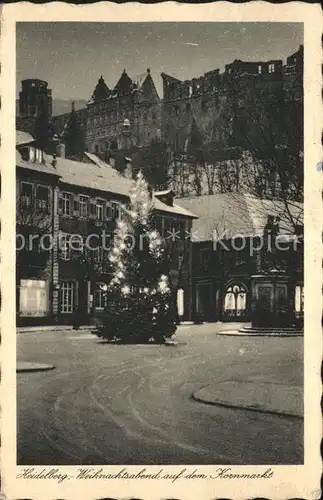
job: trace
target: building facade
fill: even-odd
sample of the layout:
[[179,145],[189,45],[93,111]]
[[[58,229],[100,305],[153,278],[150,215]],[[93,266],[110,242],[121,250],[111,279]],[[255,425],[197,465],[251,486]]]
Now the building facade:
[[[57,146],[58,155],[51,156],[44,153],[31,136],[23,132],[17,132],[17,324],[61,323],[66,324],[78,322],[88,324],[95,315],[100,313],[106,305],[102,285],[109,282],[110,270],[107,257],[113,238],[113,234],[116,224],[129,200],[129,191],[132,184],[131,163],[127,165],[127,179],[92,153],[87,153],[82,161],[74,161],[63,157],[64,148]],[[171,245],[171,280],[179,300],[179,316],[189,319],[191,308],[191,247],[189,237],[194,214],[174,203],[172,191],[153,193],[154,215],[156,227]]]
[[[255,278],[264,282],[260,291],[269,293],[272,283],[278,275],[281,279],[275,293],[286,292],[286,307],[292,316],[291,322],[296,325],[301,323],[303,315],[303,238],[302,205],[292,203],[288,214],[282,201],[261,199],[248,195],[227,193],[215,195],[180,199],[179,203],[187,209],[197,214],[198,218],[193,221],[192,232],[192,317],[199,321],[250,321],[252,316],[253,284]],[[266,326],[270,325],[271,319],[267,317]],[[269,309],[274,304],[267,304]],[[272,318],[276,311],[271,311]]]
[[[86,108],[72,111],[73,119],[67,114],[52,117],[51,127],[57,134],[65,137],[67,156],[75,157],[75,150],[92,152],[104,159],[111,153],[120,152],[122,156],[138,157],[139,163],[154,163],[156,169],[163,170],[161,177],[171,181],[172,188],[182,195],[178,185],[184,175],[189,177],[190,189],[185,190],[192,194],[219,192],[222,188],[215,184],[210,186],[210,175],[205,173],[202,180],[188,175],[190,170],[200,173],[211,166],[211,172],[220,161],[225,162],[220,168],[229,168],[226,163],[235,161],[236,155],[251,150],[254,158],[261,158],[264,150],[297,142],[298,151],[293,151],[294,156],[302,153],[303,121],[303,47],[287,58],[286,64],[281,60],[250,62],[236,60],[226,65],[223,73],[217,69],[210,71],[199,77],[184,81],[163,73],[163,99],[159,97],[149,68],[140,78],[132,79],[124,70],[115,86],[110,90],[101,75]],[[46,82],[28,80],[23,83],[23,88],[19,98],[18,128],[33,133],[30,129],[30,121],[35,122],[35,107],[28,105],[29,101],[36,101],[36,115],[40,115],[43,104],[48,103],[47,115],[51,118],[51,98]],[[166,153],[163,162],[158,162],[161,155],[156,145],[165,145]],[[273,171],[273,178],[268,181],[275,185],[277,173]],[[263,137],[271,138],[272,144],[263,143]],[[270,168],[267,164],[262,170],[274,170],[272,160]],[[302,160],[296,168],[302,172]],[[176,169],[176,162],[182,167]],[[148,153],[153,149],[153,157]]]
[[36,323],[46,322],[58,306],[58,266],[56,249],[51,247],[51,242],[55,240],[59,227],[59,222],[57,209],[59,174],[55,167],[55,163],[46,158],[42,150],[33,137],[24,132],[17,132],[16,165],[16,187],[17,203],[16,218],[17,230],[16,274],[17,290],[16,301],[17,319],[18,325],[20,316],[27,322]]

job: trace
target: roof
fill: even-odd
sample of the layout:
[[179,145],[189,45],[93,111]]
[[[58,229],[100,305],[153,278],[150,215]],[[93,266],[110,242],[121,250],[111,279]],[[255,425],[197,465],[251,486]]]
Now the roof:
[[40,163],[28,161],[23,160],[21,153],[17,150],[16,151],[16,166],[22,168],[42,173],[58,176],[60,175],[56,168],[55,168],[46,158],[44,163]]
[[86,154],[90,161],[88,162],[81,162],[59,157],[57,159],[57,163],[56,168],[61,176],[61,182],[72,185],[86,188],[90,188],[102,191],[113,193],[124,196],[128,196],[131,185],[131,181],[122,176],[110,166],[91,153]]
[[[56,169],[61,177],[61,182],[75,186],[95,189],[101,191],[117,194],[128,198],[130,190],[133,184],[132,180],[126,178],[105,162],[93,154],[88,152],[84,154],[91,161],[87,163],[75,161],[64,158],[58,157],[57,162]],[[154,197],[154,206],[156,210],[192,218],[196,217],[190,211],[176,204],[169,206],[161,202],[158,198]]]
[[193,213],[182,206],[177,204],[173,204],[172,206],[167,205],[159,200],[158,198],[153,195],[154,203],[154,208],[157,210],[165,212],[172,214],[175,214],[187,217],[194,219],[194,218],[198,217],[197,215],[193,214]]
[[181,206],[198,215],[198,219],[193,221],[193,240],[198,241],[209,241],[213,239],[215,234],[222,239],[229,239],[235,236],[241,235],[248,236],[261,236],[268,219],[269,214],[280,218],[280,227],[281,233],[290,234],[294,233],[294,228],[293,223],[302,225],[303,221],[303,207],[301,203],[293,202],[289,203],[288,208],[292,217],[289,216],[283,201],[275,200],[261,199],[248,194],[227,193],[187,198],[182,198],[178,200]]
[[29,144],[30,143],[35,142],[35,140],[32,135],[26,132],[18,130],[16,130],[16,146],[20,146],[25,144]]

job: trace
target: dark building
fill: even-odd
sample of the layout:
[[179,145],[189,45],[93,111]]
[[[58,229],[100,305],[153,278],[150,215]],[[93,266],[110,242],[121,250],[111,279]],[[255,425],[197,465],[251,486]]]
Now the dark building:
[[16,218],[17,246],[16,261],[17,305],[18,323],[21,317],[27,322],[46,322],[58,306],[58,267],[56,247],[51,248],[51,243],[57,236],[59,225],[57,207],[59,174],[53,161],[44,155],[43,151],[33,137],[24,132],[17,131],[16,140],[16,183],[17,203]]
[[22,89],[19,94],[19,117],[40,117],[41,115],[45,115],[49,117],[52,115],[52,91],[48,87],[47,82],[39,79],[27,79],[22,81]]
[[19,99],[17,105],[16,125],[18,129],[29,133],[41,140],[48,139],[46,138],[52,134],[51,126],[52,108],[52,91],[48,87],[48,83],[45,81],[37,79],[27,79],[22,81],[22,89],[19,94]]
[[[249,62],[236,60],[226,65],[223,73],[217,69],[210,71],[199,77],[184,81],[163,73],[163,99],[159,98],[150,70],[138,78],[131,78],[124,70],[115,86],[109,89],[101,75],[86,108],[53,117],[53,122],[46,127],[43,122],[51,118],[51,98],[46,82],[35,80],[25,80],[19,100],[18,128],[34,135],[46,135],[48,127],[65,141],[67,157],[76,159],[85,149],[106,160],[112,152],[115,156],[117,169],[122,170],[124,156],[132,158],[135,165],[140,166],[151,183],[158,177],[156,185],[166,188],[168,183],[180,195],[219,192],[217,184],[211,185],[202,169],[208,165],[217,169],[219,162],[231,162],[246,151],[250,152],[254,162],[263,161],[261,176],[264,170],[268,178],[266,188],[252,187],[261,194],[276,196],[279,177],[275,164],[287,165],[294,182],[296,176],[297,185],[302,186],[303,156],[303,46],[287,59],[286,65],[280,60]],[[185,189],[177,189],[182,177],[187,177]],[[301,192],[287,194],[301,199]],[[236,182],[242,190],[246,189],[245,184]],[[289,178],[282,189],[288,191]],[[48,110],[42,114],[47,102]]]

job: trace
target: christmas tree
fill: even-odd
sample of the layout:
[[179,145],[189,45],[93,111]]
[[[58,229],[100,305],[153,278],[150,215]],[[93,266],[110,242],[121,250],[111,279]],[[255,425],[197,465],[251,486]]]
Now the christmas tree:
[[109,255],[109,259],[112,270],[110,283],[105,288],[107,299],[107,305],[102,319],[102,323],[96,330],[97,335],[106,339],[132,343],[146,342],[153,340],[158,343],[163,343],[176,332],[176,317],[169,279],[169,256],[163,240],[154,227],[153,216],[153,202],[146,181],[140,171],[130,193],[130,206],[123,210],[121,219],[118,221],[112,248]]

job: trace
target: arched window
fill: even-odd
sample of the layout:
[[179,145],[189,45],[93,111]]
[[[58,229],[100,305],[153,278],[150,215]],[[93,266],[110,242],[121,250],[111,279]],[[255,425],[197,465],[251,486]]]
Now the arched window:
[[247,292],[244,286],[240,284],[232,284],[225,290],[223,309],[224,316],[231,318],[240,318],[245,316],[247,307]]

